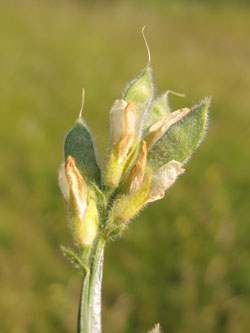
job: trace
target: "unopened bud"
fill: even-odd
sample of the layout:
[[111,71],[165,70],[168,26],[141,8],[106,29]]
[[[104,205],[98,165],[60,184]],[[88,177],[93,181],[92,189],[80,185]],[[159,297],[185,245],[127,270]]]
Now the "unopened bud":
[[129,152],[134,145],[136,145],[135,138],[135,127],[136,111],[135,106],[132,102],[128,103],[122,100],[116,100],[112,108],[110,113],[111,141],[111,146],[107,158],[103,176],[104,182],[108,184],[113,187],[118,185],[121,176],[125,165],[129,157]]
[[143,139],[142,144],[142,149],[140,153],[136,163],[132,169],[129,178],[130,185],[129,188],[129,193],[131,194],[137,191],[140,187],[143,181],[145,170],[147,158],[147,145],[145,141]]
[[135,104],[131,103],[131,102],[127,104],[124,100],[117,100],[114,104],[111,110],[110,114],[111,138],[112,144],[118,143],[118,147],[119,165],[123,162],[126,157],[129,150],[134,140],[135,129],[135,125],[136,113]]
[[124,111],[128,103],[121,99],[115,101],[111,109],[110,114],[110,124],[111,136],[111,140],[112,144],[116,143],[123,133],[124,131]]
[[66,161],[65,164],[65,174],[67,182],[69,187],[70,195],[69,206],[70,204],[70,209],[73,209],[77,211],[81,220],[83,220],[86,209],[87,203],[87,188],[83,178],[80,173],[75,164],[75,161],[73,157],[69,156],[68,156]]
[[151,185],[148,196],[147,202],[152,202],[161,199],[165,196],[165,192],[169,187],[173,185],[179,175],[183,173],[185,171],[182,167],[182,163],[181,163],[177,161],[173,160],[168,163],[160,168],[154,175],[153,173]]

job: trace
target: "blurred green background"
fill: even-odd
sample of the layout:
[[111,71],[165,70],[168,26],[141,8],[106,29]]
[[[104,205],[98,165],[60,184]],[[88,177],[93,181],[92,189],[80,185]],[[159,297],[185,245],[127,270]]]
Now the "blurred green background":
[[164,200],[153,203],[130,226],[123,238],[109,244],[106,251],[103,290],[103,331],[112,333],[145,332],[157,322],[161,323],[165,332],[192,333],[250,333],[250,151],[249,147],[250,135],[250,8],[248,2],[234,1],[87,1],[73,0],[35,1],[1,0],[0,5],[0,99],[1,108],[0,135],[1,152],[0,175],[0,332],[75,332],[78,302],[81,280],[80,275],[60,253],[59,244],[71,245],[64,204],[57,185],[57,169],[62,159],[62,144],[65,134],[73,125],[80,108],[82,86],[86,89],[84,116],[94,135],[101,161],[105,151],[108,137],[109,109],[115,99],[120,97],[126,83],[141,71],[148,59],[141,35],[141,26],[147,25],[146,33],[151,49],[154,78],[157,94],[169,89],[187,94],[185,99],[172,96],[171,101],[174,107],[190,106],[209,94],[213,95],[209,129],[206,139],[186,167],[186,172],[168,192]]

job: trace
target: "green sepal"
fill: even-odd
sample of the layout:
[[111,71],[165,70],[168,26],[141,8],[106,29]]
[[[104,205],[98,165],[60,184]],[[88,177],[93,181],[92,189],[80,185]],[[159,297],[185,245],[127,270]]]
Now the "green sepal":
[[154,328],[151,330],[147,332],[149,333],[163,333],[162,328],[161,330],[160,324],[156,324]]
[[83,261],[79,258],[77,254],[71,250],[61,245],[60,248],[63,253],[70,261],[75,267],[81,270],[84,275],[87,275],[89,271],[89,269],[87,265],[83,263]]
[[147,119],[144,126],[144,133],[146,133],[152,125],[162,118],[166,116],[170,113],[172,112],[172,110],[169,103],[169,96],[170,94],[181,97],[185,97],[185,95],[181,93],[177,93],[173,91],[169,90],[168,90],[153,101],[150,107],[148,114]]
[[91,248],[98,231],[99,217],[97,208],[96,201],[95,193],[91,190],[89,190],[88,193],[87,205],[85,213],[83,218],[80,218],[79,213],[70,202],[69,207],[69,218],[71,230],[73,238],[81,253],[84,258],[87,257]]
[[103,173],[103,182],[108,185],[112,188],[116,188],[120,182],[121,180],[127,172],[132,163],[133,163],[136,152],[137,145],[136,141],[132,147],[131,147],[129,152],[126,158],[123,162],[119,164],[119,153],[118,155],[120,141],[116,141],[118,142],[112,146],[108,155]]
[[149,191],[151,182],[151,174],[149,174],[144,181],[141,186],[137,191],[130,195],[123,195],[115,201],[114,206],[112,210],[112,216],[116,224],[125,223],[137,214],[147,201]]
[[152,76],[151,71],[152,73],[151,67],[147,66],[143,71],[139,77],[131,81],[128,85],[125,91],[124,95],[124,99],[127,103],[132,102],[136,105],[137,127],[140,128],[142,119],[146,116],[148,108],[152,100],[153,96],[153,90]]
[[74,157],[76,165],[86,181],[87,183],[94,182],[100,185],[100,177],[101,173],[97,161],[93,140],[90,132],[84,122],[80,117],[76,122],[74,127],[68,133],[65,138],[64,145],[64,155],[65,161],[69,155]]
[[138,141],[136,140],[130,151],[126,160],[126,162],[123,169],[121,177],[121,180],[123,180],[126,175],[133,165],[137,154],[138,153],[137,151],[138,145]]
[[103,209],[105,208],[107,204],[105,195],[103,193],[100,189],[96,184],[92,184],[92,187],[95,193],[96,200],[97,206],[102,208]]
[[147,118],[144,128],[144,132],[147,132],[151,126],[155,123],[160,119],[168,115],[171,111],[171,110],[168,103],[168,98],[167,100],[168,93],[164,93],[153,101],[152,105],[150,107]]
[[109,231],[108,229],[106,233],[107,235],[107,239],[111,239],[112,237],[112,239],[120,236],[124,230],[126,226],[123,224],[122,224],[118,226],[114,226],[114,227],[109,229]]
[[122,172],[122,170],[124,163],[119,164],[119,153],[118,155],[119,149],[119,141],[113,145],[110,150],[106,159],[102,177],[103,177],[103,183],[108,185],[109,187],[114,188],[119,184],[120,179]]
[[208,115],[208,110],[211,102],[211,98],[206,98],[198,105],[193,107],[188,114],[179,121],[172,125],[168,130],[153,146],[148,153],[148,168],[154,170],[158,169],[172,160],[175,160],[185,164],[191,156],[193,152],[199,145],[204,137],[206,131]]
[[[128,193],[130,185],[130,175],[131,173],[127,171],[130,171],[133,169],[131,167],[135,165],[136,162],[135,160],[135,157],[139,155],[140,151],[138,145],[135,148],[134,154],[133,155],[133,159],[131,159],[130,167],[126,170],[127,172],[123,174],[123,181],[120,185],[118,191],[119,195],[122,195]],[[135,162],[135,163],[131,163],[134,162],[135,161]]]

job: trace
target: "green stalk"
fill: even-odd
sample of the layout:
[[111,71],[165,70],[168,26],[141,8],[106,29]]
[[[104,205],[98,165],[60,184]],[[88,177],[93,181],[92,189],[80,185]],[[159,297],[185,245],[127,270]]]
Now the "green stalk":
[[90,268],[89,273],[83,279],[79,308],[78,319],[78,333],[101,333],[101,289],[102,283],[103,263],[104,253],[105,241],[101,235],[97,239],[90,258]]

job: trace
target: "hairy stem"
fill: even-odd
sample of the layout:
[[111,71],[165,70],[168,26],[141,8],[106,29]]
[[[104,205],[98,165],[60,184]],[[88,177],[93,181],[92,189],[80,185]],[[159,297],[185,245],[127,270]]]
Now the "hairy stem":
[[90,258],[90,269],[89,274],[84,277],[82,287],[79,307],[78,320],[78,333],[101,333],[101,293],[102,279],[103,265],[104,251],[105,241],[101,235],[97,239]]

